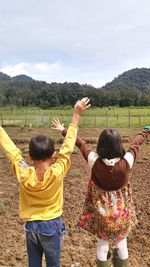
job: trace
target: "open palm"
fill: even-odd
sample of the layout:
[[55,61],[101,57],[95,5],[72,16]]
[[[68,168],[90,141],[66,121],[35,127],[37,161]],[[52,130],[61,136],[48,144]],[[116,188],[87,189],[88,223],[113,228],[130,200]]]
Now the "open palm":
[[52,121],[53,127],[50,128],[55,129],[59,131],[63,131],[64,129],[64,123],[61,124],[58,118],[54,118]]

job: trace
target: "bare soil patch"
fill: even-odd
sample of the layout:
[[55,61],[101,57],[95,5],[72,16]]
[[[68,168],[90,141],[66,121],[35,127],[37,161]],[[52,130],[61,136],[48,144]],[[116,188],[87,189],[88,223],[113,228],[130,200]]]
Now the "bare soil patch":
[[[76,262],[80,263],[80,267],[96,267],[96,237],[77,227],[78,218],[81,212],[88,181],[90,175],[90,171],[86,163],[78,150],[75,148],[75,152],[72,156],[72,165],[64,181],[64,207],[63,220],[65,221],[67,228],[67,232],[64,237],[62,249],[61,264],[62,267],[69,267]],[[23,225],[24,223],[19,219],[18,212],[18,185],[10,164],[0,152],[0,200],[5,206],[4,212],[0,213],[0,266],[4,266],[27,267],[27,259],[24,234]],[[150,240],[149,236],[150,228],[150,160],[150,150],[149,139],[141,148],[139,156],[130,176],[132,181],[133,194],[137,215],[139,221],[137,226],[132,232],[128,239],[129,253],[129,267],[145,267],[150,266]],[[61,138],[60,134],[49,129],[38,128],[28,132],[28,129],[6,128],[6,130],[15,141],[22,151],[25,158],[28,162],[28,141],[32,135],[42,132],[50,134],[56,141]],[[88,129],[80,129],[79,134],[87,140],[97,140],[100,129]],[[125,147],[128,147],[130,141],[133,137],[140,129],[120,129],[121,134],[125,139]],[[95,141],[89,145],[93,148],[95,148]],[[56,144],[57,148],[61,145]]]

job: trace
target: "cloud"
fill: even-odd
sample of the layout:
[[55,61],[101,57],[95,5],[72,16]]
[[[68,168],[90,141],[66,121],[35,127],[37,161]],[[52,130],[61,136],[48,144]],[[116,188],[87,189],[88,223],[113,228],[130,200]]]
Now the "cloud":
[[99,87],[105,84],[106,81],[99,72],[94,71],[94,72],[87,68],[83,67],[79,69],[72,66],[72,67],[66,65],[61,63],[56,62],[52,64],[50,64],[45,62],[31,63],[27,63],[23,62],[15,65],[7,65],[1,68],[0,67],[0,71],[12,77],[17,75],[24,74],[30,76],[34,79],[46,81],[50,83],[53,82],[62,82],[62,83],[67,81],[70,82],[78,82],[82,84],[86,84],[84,83],[90,84],[94,86]]
[[22,74],[31,75],[34,79],[34,76],[42,76],[47,75],[45,76],[52,75],[58,71],[60,67],[58,63],[50,64],[44,62],[38,63],[27,63],[23,62],[15,65],[7,65],[1,68],[0,71],[6,73],[7,75],[14,76]]
[[10,76],[14,76],[18,75],[23,74],[29,75],[30,71],[29,66],[29,64],[25,63],[20,63],[16,65],[7,65],[1,68],[0,71]]
[[23,1],[17,0],[12,1],[6,0],[1,3],[0,16],[0,33],[1,39],[0,46],[1,70],[13,76],[23,73],[32,77],[41,80],[62,82],[65,81],[74,81],[82,83],[95,84],[103,85],[106,80],[108,82],[131,66],[140,67],[150,67],[150,45],[150,36],[149,32],[150,26],[150,15],[149,17],[150,4],[150,0],[128,0],[124,1],[116,0],[93,0],[75,0],[77,1],[68,0],[42,1],[30,0]]

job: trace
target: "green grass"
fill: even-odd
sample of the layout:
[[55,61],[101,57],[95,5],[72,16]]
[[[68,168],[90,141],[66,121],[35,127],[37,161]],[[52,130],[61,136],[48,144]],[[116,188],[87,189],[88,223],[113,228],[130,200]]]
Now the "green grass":
[[[83,127],[116,127],[139,126],[150,125],[150,107],[132,108],[125,108],[109,107],[107,108],[91,108],[85,112],[85,114],[81,117],[79,125]],[[0,123],[3,125],[20,126],[29,125],[29,123],[32,123],[34,127],[45,126],[50,126],[52,118],[57,117],[61,120],[60,121],[65,123],[65,125],[68,125],[72,114],[73,109],[70,107],[52,108],[47,110],[43,110],[38,108],[20,108],[7,107],[3,108],[0,108]]]

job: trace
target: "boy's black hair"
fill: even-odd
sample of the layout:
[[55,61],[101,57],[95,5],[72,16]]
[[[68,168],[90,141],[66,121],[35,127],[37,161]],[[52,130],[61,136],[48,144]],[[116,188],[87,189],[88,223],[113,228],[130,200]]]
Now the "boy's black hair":
[[53,155],[54,151],[54,143],[48,136],[42,135],[38,135],[36,136],[31,138],[30,142],[29,143],[29,154],[33,161],[34,160],[45,160],[49,158]]
[[125,150],[122,144],[121,138],[120,135],[116,129],[104,129],[100,135],[99,138],[97,145],[97,152],[100,158],[102,159],[106,158],[108,159],[112,159],[118,157],[123,158],[125,154]]

